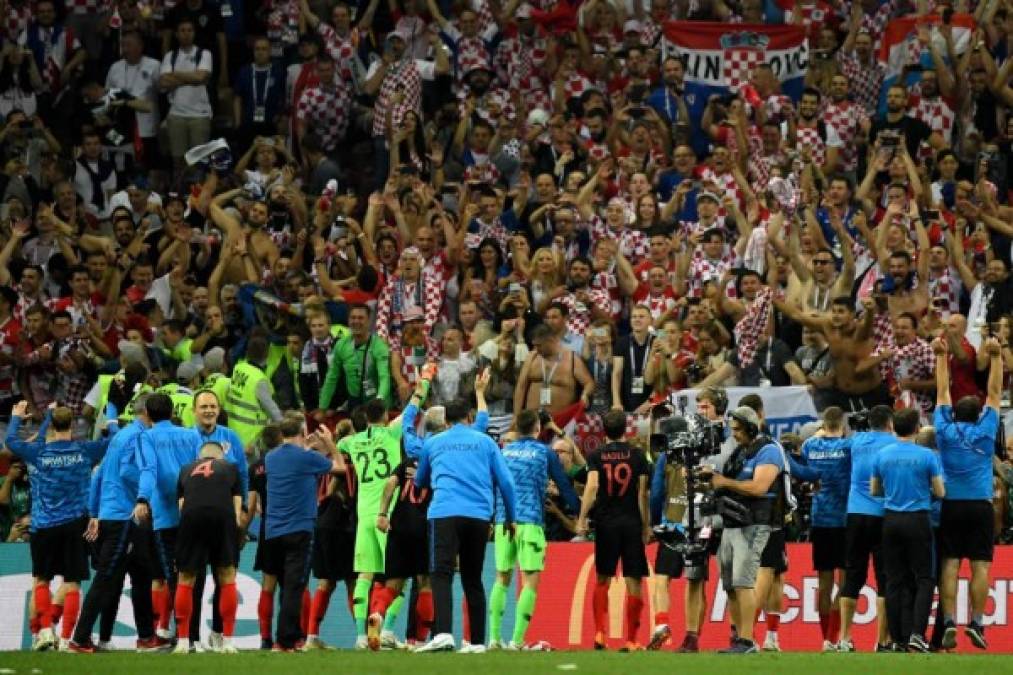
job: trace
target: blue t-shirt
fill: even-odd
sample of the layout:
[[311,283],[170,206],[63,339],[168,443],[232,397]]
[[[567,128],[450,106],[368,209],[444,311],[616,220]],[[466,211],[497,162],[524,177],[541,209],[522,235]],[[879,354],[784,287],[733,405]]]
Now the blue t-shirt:
[[945,500],[993,500],[992,462],[999,425],[999,416],[994,408],[986,407],[976,423],[954,422],[951,405],[940,405],[935,408],[934,423],[941,462],[947,480]]
[[886,431],[869,431],[858,433],[851,437],[851,477],[847,508],[849,514],[883,516],[883,498],[870,495],[870,481],[875,458],[881,448],[896,442],[896,437]]
[[819,490],[814,493],[812,505],[812,523],[813,527],[836,528],[845,527],[848,508],[848,499],[851,477],[851,440],[844,438],[810,437],[802,446],[801,453],[806,464],[819,472]]
[[[772,465],[777,466],[779,473],[784,471],[784,460],[782,450],[775,444],[771,443],[764,446],[752,457],[746,460],[743,467],[735,478],[737,480],[750,480],[753,478],[756,468],[763,465]],[[766,494],[769,497],[774,497],[777,479],[775,478]]]
[[941,468],[936,454],[928,448],[910,442],[898,441],[893,444],[885,447],[879,452],[874,463],[872,475],[880,481],[884,495],[884,510],[899,512],[929,511],[931,505],[932,491],[932,479],[937,476],[941,476]]
[[267,482],[266,538],[270,539],[296,532],[313,532],[317,516],[317,485],[319,476],[328,473],[332,466],[332,460],[314,451],[290,444],[283,444],[266,455],[264,460]]
[[[503,458],[514,482],[516,503],[516,523],[544,524],[544,504],[549,477],[553,480],[559,488],[562,497],[571,511],[576,512],[579,507],[577,496],[557,455],[547,445],[532,439],[521,439],[507,445],[502,451]],[[497,524],[505,521],[505,515],[502,496],[497,492],[495,517]]]

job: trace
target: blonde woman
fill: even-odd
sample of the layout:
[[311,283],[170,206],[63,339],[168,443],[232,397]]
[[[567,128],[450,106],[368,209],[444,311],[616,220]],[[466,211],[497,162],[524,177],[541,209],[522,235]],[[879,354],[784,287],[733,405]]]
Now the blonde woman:
[[532,305],[542,314],[553,297],[552,292],[563,285],[564,278],[563,274],[562,253],[551,248],[545,247],[536,250],[532,256],[527,276],[530,281],[530,292]]

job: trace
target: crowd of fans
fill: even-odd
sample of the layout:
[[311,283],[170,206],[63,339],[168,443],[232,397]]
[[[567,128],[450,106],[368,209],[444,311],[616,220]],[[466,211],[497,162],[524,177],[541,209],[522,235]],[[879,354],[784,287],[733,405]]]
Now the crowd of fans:
[[[326,0],[182,0],[178,2],[5,0],[0,75],[0,285],[0,416],[23,397],[36,424],[53,401],[74,411],[76,436],[91,436],[111,403],[121,413],[142,388],[178,394],[177,416],[186,423],[188,393],[214,387],[229,411],[229,378],[240,363],[266,375],[245,403],[260,405],[241,438],[293,408],[324,422],[376,396],[398,411],[408,402],[425,362],[438,363],[431,401],[444,404],[470,392],[477,367],[492,369],[486,398],[496,434],[524,407],[558,412],[582,400],[590,428],[611,408],[644,418],[673,392],[690,387],[807,385],[818,411],[833,403],[852,413],[889,400],[931,414],[934,398],[932,339],[943,336],[949,345],[952,399],[983,391],[989,359],[977,350],[986,334],[1000,338],[1008,390],[1013,322],[1013,208],[1008,207],[1013,8],[1007,1],[799,1],[784,8],[757,0],[614,2],[362,0],[357,6]],[[666,47],[662,25],[670,20],[800,24],[812,50],[801,98],[786,98],[770,66],[759,65],[741,90],[711,99],[700,117],[691,117],[685,95],[686,65]],[[960,41],[950,23],[921,26],[905,82],[886,87],[878,52],[892,17],[973,13],[977,27]],[[0,490],[5,541],[28,536],[26,466],[15,459]],[[578,444],[561,439],[556,450],[574,475],[584,464]],[[997,483],[997,501],[1006,515],[1006,486]]]

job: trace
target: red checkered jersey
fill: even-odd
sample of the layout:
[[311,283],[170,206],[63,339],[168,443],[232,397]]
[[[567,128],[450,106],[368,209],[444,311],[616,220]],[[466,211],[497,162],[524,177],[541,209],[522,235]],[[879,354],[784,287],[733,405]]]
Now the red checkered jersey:
[[626,227],[616,230],[610,228],[599,216],[593,216],[589,226],[592,238],[592,245],[603,239],[613,239],[619,241],[619,252],[630,261],[640,260],[646,257],[649,251],[649,242],[644,232]]
[[508,84],[510,88],[526,91],[544,87],[545,78],[543,70],[547,53],[547,43],[540,33],[530,37],[517,34],[501,41],[495,55],[495,66],[498,78]]
[[594,273],[591,280],[591,287],[605,292],[609,298],[609,312],[613,320],[617,320],[623,312],[623,300],[616,275],[612,270],[604,271]]
[[352,81],[356,46],[358,39],[357,29],[353,29],[347,36],[341,36],[327,23],[319,22],[317,29],[323,41],[323,46],[325,50],[335,63],[340,77],[346,81]]
[[873,53],[878,53],[880,48],[881,42],[883,36],[887,25],[893,16],[896,5],[896,0],[887,0],[881,4],[874,14],[863,13],[861,28],[868,32],[873,39]]
[[438,251],[426,261],[423,266],[424,271],[433,275],[435,278],[447,281],[454,275],[455,269],[449,262],[446,250]]
[[[819,36],[820,31],[825,27],[836,27],[837,18],[832,7],[827,3],[819,0],[811,4],[805,4],[801,6],[802,24],[805,28],[811,44],[815,42]],[[795,10],[789,10],[785,15],[785,24],[794,24],[795,16]]]
[[[648,281],[650,270],[659,265],[648,259],[634,265],[634,272],[639,282],[644,283]],[[670,276],[677,272],[677,266],[674,260],[670,259],[663,265]]]
[[[578,302],[575,294],[571,292],[557,299],[568,308],[567,327],[572,334],[584,335],[591,322],[591,306]],[[610,299],[608,294],[600,289],[591,288],[587,291],[591,304],[603,312],[610,312]]]
[[[951,141],[954,121],[956,117],[952,101],[940,96],[929,98],[920,97],[920,92],[916,84],[912,91],[913,99],[911,115],[927,124],[932,131],[940,133],[948,146]],[[927,142],[923,142],[922,146],[919,150],[919,158],[934,156],[935,152]]]
[[[13,359],[21,337],[21,323],[12,316],[0,324],[0,352],[8,359]],[[12,362],[5,365],[0,365],[0,398],[9,398],[14,394],[16,371]]]
[[[414,111],[421,119],[421,91],[423,75],[418,62],[408,59],[392,67],[385,76],[375,101],[372,134],[376,136],[384,136],[388,109],[393,106],[392,125],[397,126],[408,111]],[[395,95],[403,95],[400,103],[394,104]],[[433,68],[432,64],[429,64],[426,68]],[[374,68],[379,66],[374,64]]]
[[674,311],[677,306],[677,297],[671,286],[667,286],[659,293],[652,293],[650,287],[645,283],[641,283],[632,298],[636,304],[642,304],[647,306],[650,310],[652,319],[656,321]]
[[862,106],[868,115],[874,115],[878,105],[879,96],[884,82],[885,72],[882,65],[873,57],[868,65],[860,62],[854,52],[846,53],[839,51],[837,57],[841,72],[848,78],[850,85],[850,93],[856,103]]
[[75,303],[74,298],[71,296],[61,298],[53,302],[50,307],[50,311],[54,312],[65,311],[69,311],[74,327],[81,326],[86,324],[86,316],[97,320],[99,311],[104,302],[104,296],[100,293],[94,292],[90,298],[82,303]]
[[392,348],[399,346],[405,312],[409,307],[421,307],[423,312],[427,335],[431,332],[438,319],[444,296],[444,281],[430,273],[423,272],[421,283],[417,282],[406,282],[396,275],[389,278],[382,291],[377,303],[377,317],[375,326],[376,334],[388,342]]
[[33,17],[31,3],[26,2],[20,7],[7,3],[4,18],[4,28],[6,40],[16,43],[21,35],[27,28]]
[[[718,260],[712,260],[705,257],[702,246],[698,246],[691,260],[688,273],[689,297],[704,297],[704,285],[708,282],[718,283],[724,274],[730,269],[738,265],[738,255],[729,247],[725,247],[728,249],[722,258]],[[736,298],[735,285],[730,283],[727,287],[727,297]]]
[[[893,357],[886,361],[890,376],[898,388],[902,380],[910,379],[915,380],[925,380],[934,378],[935,364],[935,356],[929,343],[921,338],[917,338],[906,346],[896,346]],[[926,393],[914,392],[914,397],[923,413],[929,413],[933,407],[933,397]],[[883,349],[877,348],[873,355],[881,354]]]
[[943,272],[936,274],[930,270],[928,286],[930,302],[937,298],[944,298],[947,302],[945,318],[960,311],[959,300],[962,288],[962,283],[958,275],[950,268],[946,268]]
[[[804,148],[808,148],[815,163],[822,166],[826,162],[827,147],[833,147],[840,148],[840,141],[834,128],[830,125],[815,125],[810,127],[803,127],[799,124],[796,128],[796,148],[800,153]],[[826,134],[825,139],[821,132],[820,126],[822,126]]]
[[841,168],[845,171],[853,171],[857,169],[858,163],[858,152],[855,140],[863,124],[869,121],[869,117],[863,106],[844,99],[840,102],[831,102],[826,106],[823,116],[824,122],[835,130],[842,144],[839,153],[841,160]]
[[736,182],[734,177],[730,171],[719,174],[715,173],[711,167],[707,166],[702,169],[700,173],[701,180],[705,182],[712,181],[717,185],[720,191],[719,197],[728,194],[735,198],[738,203],[740,209],[745,210],[745,195]]
[[296,118],[305,124],[307,129],[313,129],[321,136],[323,149],[333,151],[344,138],[348,124],[348,111],[351,101],[351,97],[345,83],[336,77],[335,87],[329,89],[319,86],[311,87],[303,91],[296,108]]
[[585,91],[594,87],[592,81],[582,74],[577,72],[569,76],[563,85],[564,95],[564,100],[568,100],[572,98],[579,98]]
[[493,27],[487,34],[473,37],[465,37],[455,26],[449,26],[441,33],[442,37],[455,52],[455,76],[460,84],[466,74],[476,67],[489,67],[493,64],[492,55],[487,38],[492,39],[498,31]]

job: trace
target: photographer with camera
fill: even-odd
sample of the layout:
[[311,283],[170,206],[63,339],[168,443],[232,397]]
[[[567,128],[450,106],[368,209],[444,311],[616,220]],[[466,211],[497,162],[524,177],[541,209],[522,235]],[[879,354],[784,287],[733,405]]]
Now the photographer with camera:
[[716,494],[718,512],[723,516],[724,531],[718,553],[718,562],[724,588],[733,593],[737,602],[730,604],[731,619],[739,631],[733,645],[720,652],[732,654],[757,653],[753,635],[756,602],[754,588],[763,550],[770,536],[776,514],[774,506],[784,488],[778,480],[786,470],[783,451],[773,440],[761,433],[761,420],[752,408],[741,406],[731,412],[730,430],[738,445],[720,473],[707,467],[701,468],[694,477],[708,481]]

